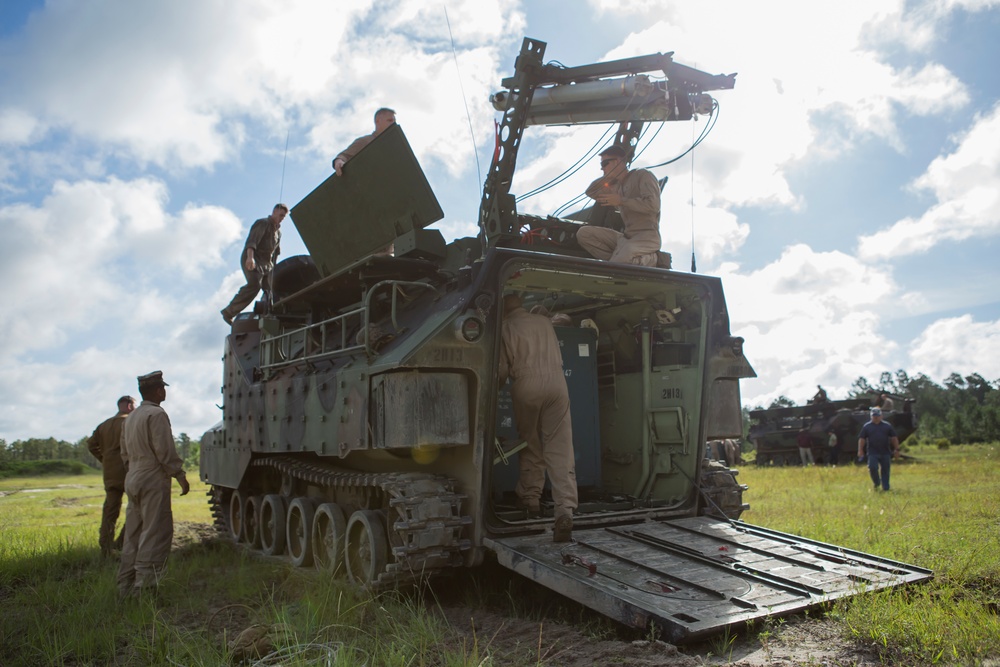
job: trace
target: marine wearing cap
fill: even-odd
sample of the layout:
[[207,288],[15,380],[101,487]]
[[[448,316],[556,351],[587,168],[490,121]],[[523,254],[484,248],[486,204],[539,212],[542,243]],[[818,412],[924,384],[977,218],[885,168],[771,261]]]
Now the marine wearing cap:
[[138,377],[137,379],[140,390],[144,387],[167,386],[171,386],[164,381],[162,371],[158,370]]
[[139,596],[145,589],[154,590],[161,579],[171,545],[173,533],[170,492],[172,478],[176,479],[184,496],[190,489],[173,437],[169,417],[160,404],[166,399],[166,383],[160,370],[136,377],[143,400],[125,422],[122,434],[121,457],[127,468],[125,488],[129,501],[126,510],[125,536],[118,576],[119,593],[123,597]]

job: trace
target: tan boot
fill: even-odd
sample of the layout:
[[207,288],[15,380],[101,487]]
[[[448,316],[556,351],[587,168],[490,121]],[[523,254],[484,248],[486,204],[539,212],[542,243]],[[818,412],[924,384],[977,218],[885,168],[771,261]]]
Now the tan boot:
[[524,510],[528,519],[537,519],[542,517],[542,513],[539,501],[532,502],[519,499],[516,502],[516,507],[521,510]]
[[571,516],[563,515],[556,518],[553,530],[553,541],[558,543],[571,541],[571,536],[573,524]]

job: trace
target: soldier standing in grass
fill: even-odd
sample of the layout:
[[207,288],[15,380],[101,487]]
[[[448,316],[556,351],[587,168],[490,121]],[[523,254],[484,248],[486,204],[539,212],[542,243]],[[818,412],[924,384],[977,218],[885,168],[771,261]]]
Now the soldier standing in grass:
[[127,420],[123,429],[121,451],[126,470],[125,489],[129,500],[126,512],[125,538],[118,575],[120,597],[138,596],[145,590],[154,591],[162,575],[171,546],[173,531],[170,491],[172,477],[178,481],[182,496],[188,493],[190,488],[174,443],[169,418],[160,405],[166,398],[166,385],[159,370],[138,378],[139,388],[143,401]]
[[859,435],[858,446],[858,456],[860,460],[865,454],[865,447],[867,446],[868,469],[876,491],[881,487],[884,491],[890,491],[890,474],[891,460],[899,455],[899,439],[892,425],[882,421],[882,412],[880,408],[875,407],[870,410],[871,420],[864,425]]
[[130,396],[122,396],[117,403],[118,411],[116,415],[106,420],[99,425],[88,440],[88,450],[102,465],[104,486],[106,495],[103,507],[101,527],[99,533],[99,544],[103,557],[111,556],[114,549],[121,550],[124,533],[124,529],[116,541],[114,536],[121,508],[125,482],[125,470],[121,455],[121,437],[123,425],[127,416],[135,409],[135,399]]

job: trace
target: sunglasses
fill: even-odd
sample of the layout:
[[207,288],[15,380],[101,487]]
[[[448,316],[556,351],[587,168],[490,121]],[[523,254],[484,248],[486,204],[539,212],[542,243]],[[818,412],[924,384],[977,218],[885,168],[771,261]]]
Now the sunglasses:
[[619,161],[618,159],[605,159],[600,162],[601,169],[602,168],[604,168]]

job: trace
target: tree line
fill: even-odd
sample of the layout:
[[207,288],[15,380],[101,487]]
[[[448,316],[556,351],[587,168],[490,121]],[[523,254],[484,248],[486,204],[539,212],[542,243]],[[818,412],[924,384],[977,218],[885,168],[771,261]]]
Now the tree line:
[[[101,465],[90,452],[87,445],[88,437],[81,438],[74,443],[53,438],[32,438],[14,441],[9,443],[0,437],[0,466],[6,463],[59,460],[70,461],[78,461],[91,468],[100,469]],[[197,469],[199,461],[200,443],[191,439],[186,433],[181,433],[174,441],[186,469]]]
[[[862,376],[855,380],[845,398],[860,398],[885,393],[894,397],[900,410],[902,400],[913,399],[913,410],[917,417],[917,430],[913,437],[919,441],[933,442],[944,438],[955,444],[1000,441],[1000,380],[988,381],[976,372],[965,376],[953,372],[939,385],[922,373],[912,377],[902,369],[894,373],[883,372],[875,383]],[[0,463],[54,460],[78,461],[92,468],[100,469],[100,463],[89,453],[86,436],[74,443],[50,438],[32,438],[10,442],[0,439]],[[182,432],[174,440],[186,469],[197,469],[201,444]],[[785,407],[795,405],[788,397],[781,396],[768,407]]]
[[[875,383],[862,376],[856,379],[845,398],[875,397],[884,392],[894,398],[895,409],[902,409],[901,400],[913,399],[912,408],[917,420],[917,429],[913,437],[917,441],[934,442],[945,438],[953,444],[965,444],[1000,441],[1000,380],[988,381],[976,372],[965,376],[953,372],[939,385],[922,373],[911,377],[902,369],[894,373],[883,372]],[[768,407],[788,407],[796,404],[782,395]],[[838,400],[833,395],[830,400]]]

